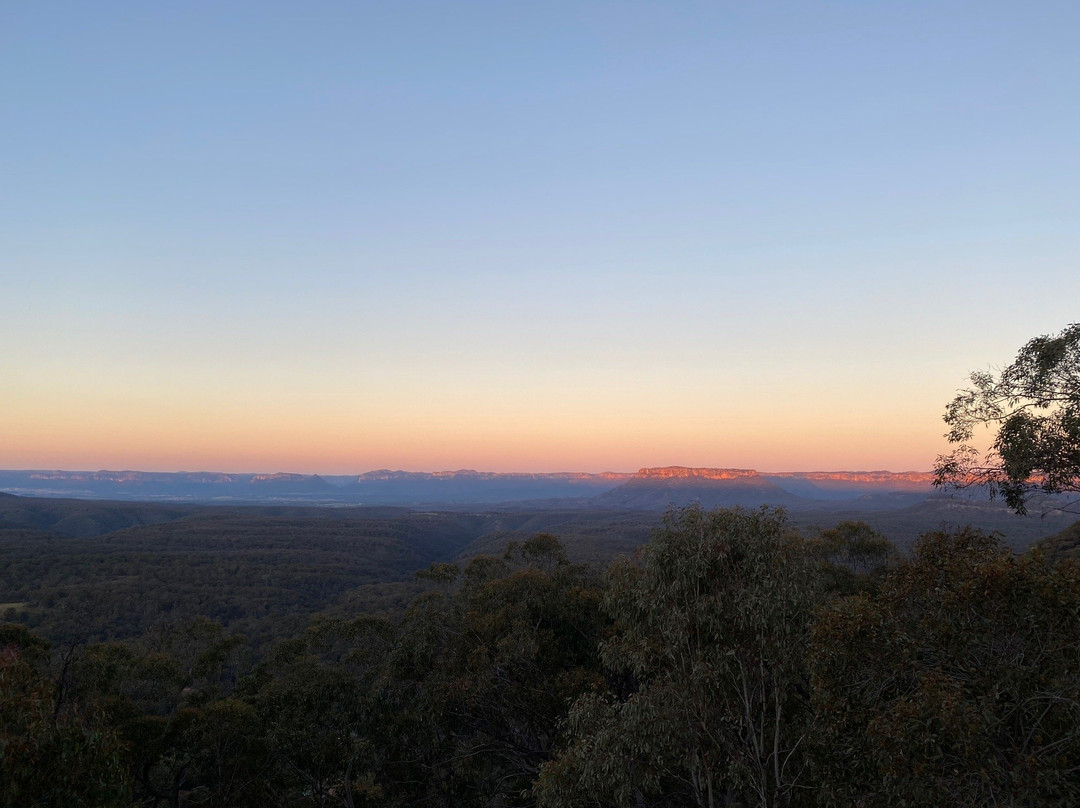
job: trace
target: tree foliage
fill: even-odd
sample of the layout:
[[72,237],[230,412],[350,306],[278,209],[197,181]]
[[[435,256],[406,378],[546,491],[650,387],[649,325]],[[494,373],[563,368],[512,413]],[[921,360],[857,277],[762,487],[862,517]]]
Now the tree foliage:
[[[969,376],[973,386],[959,392],[946,409],[944,419],[950,428],[945,437],[960,446],[951,454],[939,456],[935,465],[935,485],[954,489],[975,485],[987,486],[992,497],[1000,494],[1011,509],[1025,514],[1029,497],[1035,490],[1049,494],[1080,491],[1080,323],[1070,325],[1057,335],[1035,337],[1022,347],[1013,363],[997,374],[977,370]],[[998,428],[990,449],[984,455],[970,445],[976,427],[982,425]]]
[[[560,723],[569,702],[599,680],[596,648],[606,624],[599,610],[600,577],[586,567],[570,563],[558,538],[541,533],[523,542],[510,544],[503,557],[477,556],[464,569],[453,593],[433,592],[416,600],[405,616],[387,673],[388,708],[393,718],[397,762],[389,774],[398,805],[479,806],[531,805],[530,786],[558,740]],[[444,586],[454,570],[439,564],[424,577]]]
[[388,621],[370,615],[347,621],[328,619],[314,621],[302,637],[279,644],[240,689],[259,717],[268,757],[261,779],[270,804],[355,808],[381,796],[374,779],[385,757],[378,741],[384,730],[377,685],[393,642],[393,629]]
[[55,684],[42,671],[45,644],[18,626],[0,625],[0,806],[34,806],[62,808],[74,805],[92,805],[111,808],[129,805],[130,790],[123,763],[122,749],[116,732],[95,713],[68,708],[58,702]]
[[889,542],[864,522],[843,522],[806,541],[789,528],[781,511],[705,510],[671,510],[648,546],[602,573],[570,561],[561,540],[544,533],[464,563],[436,562],[416,577],[424,591],[403,614],[319,615],[304,630],[260,650],[208,618],[179,621],[133,640],[51,646],[21,625],[0,625],[0,806],[96,805],[120,808],[412,808],[497,808],[733,806],[1064,806],[1080,804],[1080,565],[1035,553],[1015,558],[992,538],[972,529],[925,534],[908,560],[898,561]]
[[596,805],[627,806],[647,804],[712,806],[734,802],[771,807],[791,805],[804,782],[805,760],[799,749],[809,729],[806,710],[807,679],[804,667],[808,627],[819,591],[815,568],[797,536],[790,535],[781,511],[703,510],[698,506],[671,511],[638,560],[614,564],[604,604],[617,625],[615,636],[601,648],[601,656],[614,682],[610,691],[580,698],[569,714],[571,741],[556,760],[545,766],[536,790],[542,806]]
[[1080,788],[1080,567],[1070,564],[1053,567],[1037,556],[1018,559],[980,531],[966,529],[926,534],[916,546],[913,557],[888,575],[878,595],[858,595],[833,602],[814,623],[811,661],[814,689],[816,781],[823,804],[831,806],[1063,806],[1079,804]]
[[882,534],[862,520],[843,520],[833,527],[821,531],[817,538],[806,542],[806,548],[810,555],[818,560],[821,567],[822,584],[827,592],[838,595],[851,595],[876,585],[897,553],[895,546]]

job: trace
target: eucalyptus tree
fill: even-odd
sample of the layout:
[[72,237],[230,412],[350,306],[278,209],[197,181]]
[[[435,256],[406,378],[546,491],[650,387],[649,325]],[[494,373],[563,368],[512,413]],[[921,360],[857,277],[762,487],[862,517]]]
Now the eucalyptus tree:
[[[935,485],[953,489],[976,485],[987,486],[992,497],[1000,493],[1007,505],[1019,514],[1025,513],[1031,493],[1080,492],[1080,323],[1071,324],[1058,334],[1035,337],[1021,348],[1014,362],[997,374],[980,370],[970,374],[971,387],[960,391],[947,406],[944,419],[950,428],[946,436],[951,443],[961,444],[952,453],[938,457],[935,466]],[[970,444],[978,425],[998,430],[989,450],[983,454]]]
[[571,563],[557,537],[539,534],[523,542],[511,544],[503,556],[476,556],[461,571],[447,564],[435,565],[421,576],[439,588],[416,599],[403,619],[387,669],[386,694],[393,722],[386,736],[397,752],[382,783],[391,804],[446,806],[531,806],[530,788],[541,766],[552,754],[570,701],[601,680],[596,651],[605,623],[599,610],[600,576],[586,567]]
[[815,781],[821,803],[828,806],[1034,806],[1072,806],[1080,804],[1080,565],[1068,562],[1053,566],[1037,554],[1019,559],[988,535],[966,527],[958,531],[925,534],[911,555],[886,576],[878,592],[835,600],[821,612],[814,625],[811,664],[817,730],[814,737]]
[[541,806],[743,805],[786,806],[799,803],[807,784],[804,740],[811,729],[805,664],[810,620],[820,596],[819,568],[798,537],[789,530],[781,510],[704,510],[696,506],[670,512],[637,558],[613,564],[603,605],[615,622],[615,634],[600,650],[612,686],[577,699],[568,717],[569,740],[558,757],[543,768],[535,790]]
[[94,805],[103,808],[120,808],[130,805],[131,785],[124,763],[124,750],[118,734],[104,722],[96,711],[76,710],[58,698],[58,687],[45,673],[49,645],[20,626],[0,623],[0,806],[39,806],[43,808],[63,808],[74,805]]
[[264,723],[264,739],[271,764],[265,779],[266,805],[355,808],[361,805],[379,803],[383,795],[375,781],[384,762],[383,717],[378,690],[384,666],[394,640],[394,628],[388,620],[366,614],[351,620],[324,618],[314,620],[302,636],[278,644],[240,689]]

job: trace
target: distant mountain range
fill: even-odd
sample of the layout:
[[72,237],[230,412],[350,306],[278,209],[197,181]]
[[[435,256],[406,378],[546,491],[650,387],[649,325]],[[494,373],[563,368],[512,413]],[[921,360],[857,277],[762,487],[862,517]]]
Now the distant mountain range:
[[290,503],[349,505],[463,506],[521,503],[652,510],[698,502],[707,507],[731,505],[780,505],[795,510],[856,502],[868,509],[905,507],[926,498],[932,491],[932,475],[927,472],[852,471],[767,473],[745,469],[693,468],[677,467],[644,468],[635,473],[504,473],[467,470],[438,472],[372,471],[357,475],[239,474],[212,472],[183,472],[20,470],[0,471],[0,490],[23,496],[170,502]]
[[608,507],[654,509],[697,502],[706,507],[777,505],[793,510],[837,506],[858,502],[861,508],[872,510],[905,507],[924,499],[932,493],[932,474],[925,472],[858,471],[854,472],[791,472],[765,473],[747,469],[722,469],[667,467],[642,469],[629,480],[595,499],[596,504]]

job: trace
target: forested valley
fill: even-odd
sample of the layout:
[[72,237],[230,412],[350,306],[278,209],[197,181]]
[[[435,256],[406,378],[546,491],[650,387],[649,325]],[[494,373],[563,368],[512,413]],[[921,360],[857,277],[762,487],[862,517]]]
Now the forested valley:
[[[722,806],[1075,805],[1080,798],[1080,568],[1075,525],[1018,556],[997,536],[968,526],[928,531],[902,551],[864,521],[846,520],[817,531],[794,525],[781,510],[688,507],[665,514],[427,514],[388,509],[366,512],[363,519],[277,510],[183,509],[160,522],[127,514],[132,527],[95,536],[60,536],[54,523],[4,529],[4,623],[0,634],[0,803],[13,806]],[[158,580],[147,579],[144,554],[154,555]],[[76,519],[66,532],[96,532]]]

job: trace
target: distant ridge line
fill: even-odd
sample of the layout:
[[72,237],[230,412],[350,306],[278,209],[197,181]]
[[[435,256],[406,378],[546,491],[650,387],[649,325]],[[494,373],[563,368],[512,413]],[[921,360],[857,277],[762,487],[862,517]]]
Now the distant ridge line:
[[116,471],[0,471],[0,490],[20,496],[137,501],[298,503],[335,505],[470,506],[541,500],[549,507],[601,507],[663,509],[669,505],[697,502],[710,507],[769,504],[795,508],[847,500],[875,498],[874,507],[896,507],[931,495],[933,478],[929,472],[850,471],[764,472],[754,469],[676,466],[645,467],[635,472],[487,472],[471,470],[424,472],[381,469],[360,474],[330,475],[283,473],[162,472]]
[[721,480],[774,478],[792,478],[814,480],[826,480],[856,482],[882,482],[903,481],[913,483],[932,483],[934,476],[932,472],[909,471],[895,472],[882,470],[866,471],[855,471],[763,472],[753,469],[669,466],[665,467],[643,467],[634,476],[640,479],[698,479]]
[[353,474],[339,474],[284,472],[157,471],[121,470],[0,469],[0,474],[23,474],[38,479],[102,480],[121,482],[158,478],[177,477],[207,482],[230,482],[239,480],[282,481],[331,477],[335,478],[354,477],[362,479],[410,478],[441,478],[468,477],[484,479],[510,478],[529,479],[557,478],[626,479],[637,477],[658,478],[676,478],[735,479],[745,477],[785,477],[867,481],[900,479],[931,481],[934,475],[928,471],[849,470],[837,471],[760,471],[755,469],[675,466],[643,467],[634,472],[580,472],[570,471],[548,472],[502,472],[467,469],[431,471],[408,471],[382,468]]

